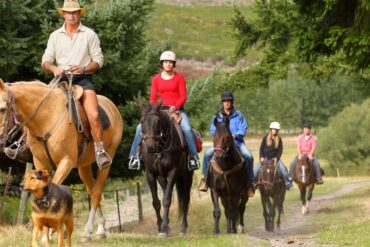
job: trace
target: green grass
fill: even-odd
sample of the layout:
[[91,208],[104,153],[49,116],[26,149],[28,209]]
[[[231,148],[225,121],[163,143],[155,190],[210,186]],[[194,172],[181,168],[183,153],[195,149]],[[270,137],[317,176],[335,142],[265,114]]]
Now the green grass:
[[[233,53],[235,46],[235,40],[232,34],[232,27],[228,24],[233,15],[233,6],[198,6],[184,7],[162,4],[155,4],[155,9],[149,21],[149,27],[146,33],[148,38],[154,47],[163,46],[169,41],[172,45],[172,49],[177,53],[179,57],[204,61],[209,60],[228,60]],[[249,16],[253,13],[250,7],[243,6],[239,7],[244,14]],[[256,60],[259,52],[250,50],[249,53],[251,60]]]
[[316,241],[320,243],[333,244],[341,246],[370,246],[370,238],[369,234],[370,228],[369,206],[370,202],[370,186],[369,184],[349,194],[337,199],[333,207],[322,208],[316,216],[315,221],[322,226],[326,226],[316,234]]

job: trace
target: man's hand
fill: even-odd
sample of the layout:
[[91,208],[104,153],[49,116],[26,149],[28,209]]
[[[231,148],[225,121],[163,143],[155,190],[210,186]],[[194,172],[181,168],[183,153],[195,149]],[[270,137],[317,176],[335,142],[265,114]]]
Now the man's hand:
[[260,159],[261,163],[265,160],[264,159],[262,156]]
[[73,73],[84,74],[84,70],[83,68],[78,66],[79,65],[70,65],[70,71]]
[[311,154],[309,154],[308,157],[310,160],[313,160],[313,155]]
[[300,160],[302,159],[302,155],[299,154],[298,157],[299,161]]
[[52,74],[53,72],[55,78],[56,77],[63,75],[64,71],[64,70],[58,67],[54,66],[52,69]]

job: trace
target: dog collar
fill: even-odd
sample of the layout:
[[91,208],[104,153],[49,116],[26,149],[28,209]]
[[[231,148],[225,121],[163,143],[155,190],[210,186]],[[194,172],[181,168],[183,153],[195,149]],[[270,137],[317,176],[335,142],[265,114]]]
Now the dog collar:
[[47,188],[48,189],[46,194],[43,197],[39,198],[35,198],[35,201],[37,205],[40,209],[47,209],[49,208],[51,203],[48,197],[49,193],[50,194],[52,188],[53,187],[49,185]]

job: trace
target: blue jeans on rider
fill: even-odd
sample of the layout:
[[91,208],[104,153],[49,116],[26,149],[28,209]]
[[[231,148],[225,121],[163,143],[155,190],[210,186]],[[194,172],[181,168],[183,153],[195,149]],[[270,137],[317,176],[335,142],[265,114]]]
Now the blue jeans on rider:
[[[284,164],[280,159],[277,163],[277,166],[280,171],[282,174],[285,181],[285,182],[287,189],[290,189],[292,187],[292,183],[290,178],[289,177],[288,171]],[[254,176],[256,179],[259,172],[261,167],[260,164],[257,164],[254,171]],[[255,180],[254,182],[256,183],[257,181]]]
[[[254,159],[251,152],[248,149],[245,144],[246,143],[242,143],[242,144],[239,148],[240,151],[242,156],[246,159],[247,163],[247,168],[246,166],[247,172],[247,174],[250,176],[247,178],[253,181],[254,181],[253,172],[253,163]],[[205,176],[207,172],[209,164],[214,152],[214,147],[212,146],[205,152],[203,160],[202,172],[203,176]]]
[[[180,112],[182,118],[180,124],[180,126],[185,136],[187,144],[191,153],[194,155],[195,159],[199,160],[199,158],[196,147],[195,141],[189,119],[188,118],[184,111],[180,110],[179,112]],[[129,159],[133,156],[137,155],[138,149],[140,144],[142,140],[142,129],[141,124],[139,124],[136,129],[135,137],[130,150]]]
[[[314,156],[313,159],[313,164],[315,172],[316,179],[319,180],[320,180],[321,176],[320,177],[321,172],[319,160]],[[291,180],[297,163],[297,158],[294,158],[291,163],[290,165],[290,169],[289,173],[291,177],[290,178]]]

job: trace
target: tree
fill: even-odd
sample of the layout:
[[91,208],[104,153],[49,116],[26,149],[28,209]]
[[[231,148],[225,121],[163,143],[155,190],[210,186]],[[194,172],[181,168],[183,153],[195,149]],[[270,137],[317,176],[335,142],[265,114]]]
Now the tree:
[[[87,4],[88,12],[81,19],[82,23],[91,28],[98,34],[105,58],[105,63],[102,69],[94,75],[94,83],[98,92],[110,98],[120,108],[125,124],[125,131],[121,145],[117,151],[116,158],[111,169],[111,176],[122,177],[129,175],[126,164],[128,160],[129,144],[140,115],[140,110],[134,102],[142,96],[147,97],[150,78],[159,68],[158,58],[162,49],[146,47],[147,41],[144,34],[147,24],[149,14],[152,9],[154,0],[111,0],[97,5]],[[7,81],[30,80],[37,78],[45,82],[50,81],[52,75],[43,72],[40,65],[42,56],[51,32],[62,26],[64,19],[57,14],[56,7],[61,7],[64,1],[44,0],[34,0],[30,1],[16,0],[3,0],[0,5],[0,76]]]

